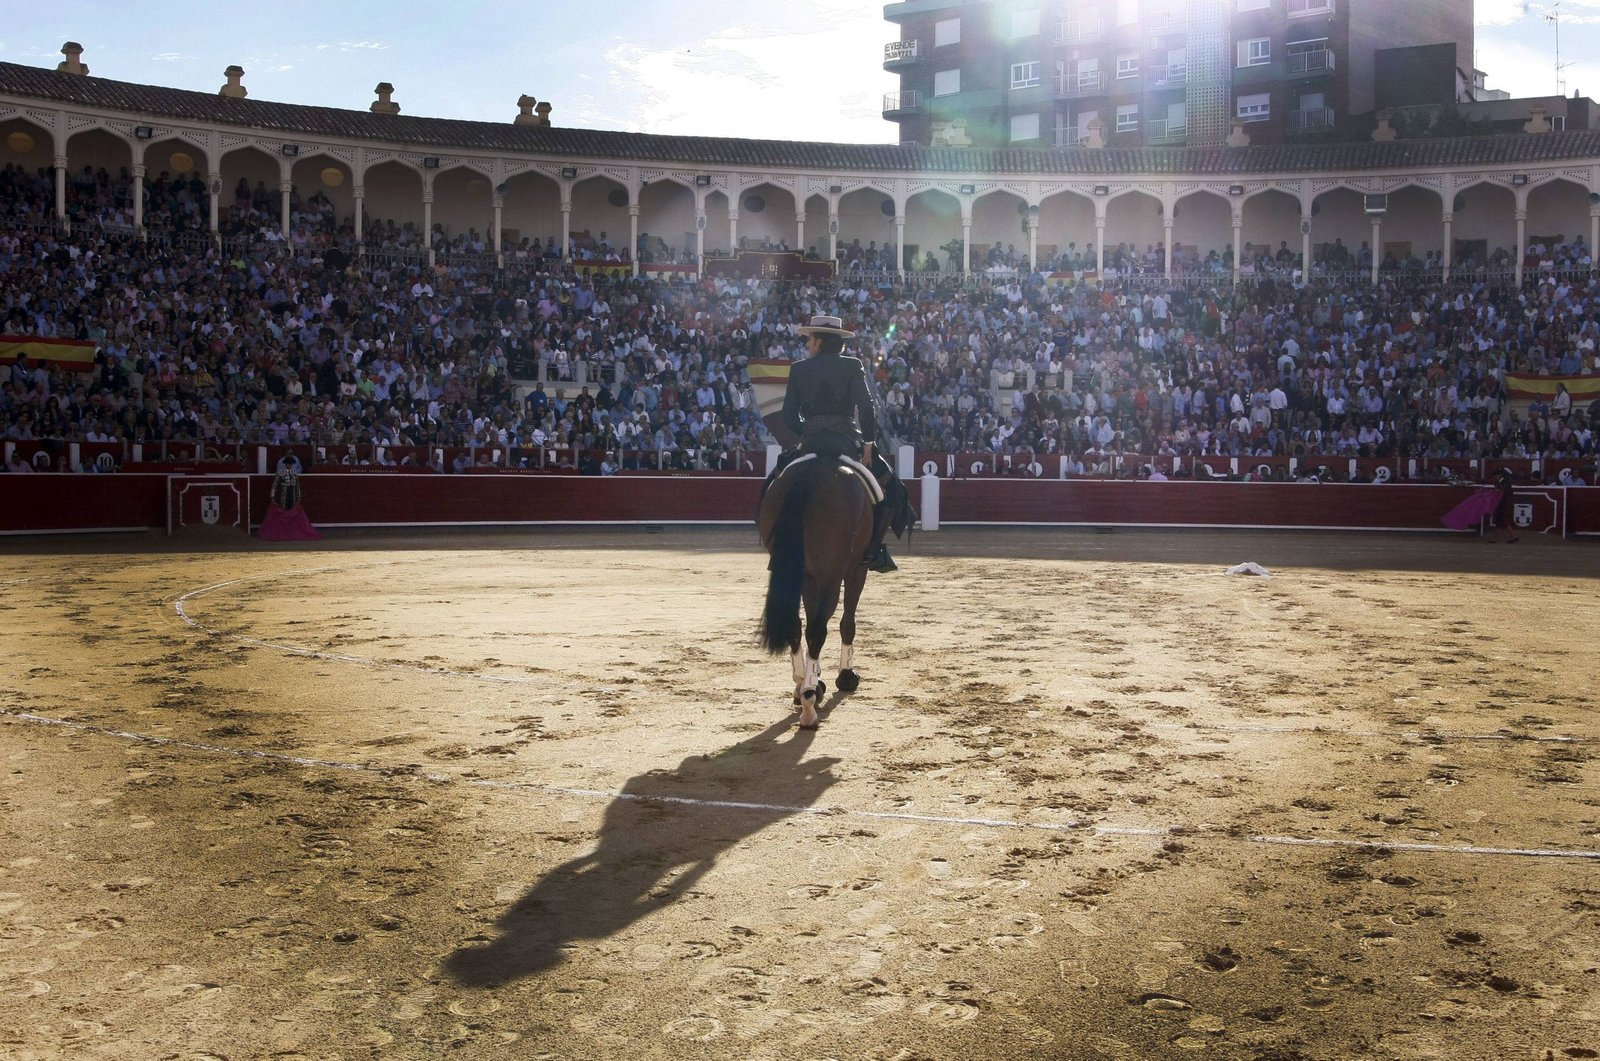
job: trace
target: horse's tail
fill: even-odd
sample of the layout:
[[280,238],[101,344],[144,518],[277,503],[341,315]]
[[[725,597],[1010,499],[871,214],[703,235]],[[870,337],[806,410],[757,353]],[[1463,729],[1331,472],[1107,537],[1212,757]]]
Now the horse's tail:
[[809,467],[796,469],[790,473],[795,479],[784,498],[772,532],[770,547],[769,583],[759,635],[760,643],[770,654],[787,654],[799,643],[802,631],[799,611],[805,578],[804,513],[812,496],[816,477],[814,460]]

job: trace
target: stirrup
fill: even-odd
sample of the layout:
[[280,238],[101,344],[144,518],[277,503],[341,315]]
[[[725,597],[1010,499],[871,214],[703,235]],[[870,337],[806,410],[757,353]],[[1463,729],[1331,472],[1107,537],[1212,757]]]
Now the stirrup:
[[890,556],[887,545],[880,545],[875,553],[868,556],[865,561],[870,571],[877,573],[890,573],[898,570],[897,566]]

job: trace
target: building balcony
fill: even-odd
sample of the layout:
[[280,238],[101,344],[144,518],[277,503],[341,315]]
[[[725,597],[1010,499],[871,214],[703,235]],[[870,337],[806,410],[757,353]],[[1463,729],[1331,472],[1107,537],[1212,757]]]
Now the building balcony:
[[1056,98],[1061,99],[1084,97],[1105,94],[1106,90],[1105,80],[1100,72],[1061,75],[1053,79]]
[[1310,77],[1326,75],[1334,72],[1336,68],[1336,57],[1333,51],[1326,49],[1312,51],[1291,53],[1287,56],[1286,72],[1288,77]]
[[1323,108],[1289,111],[1289,129],[1291,133],[1319,131],[1334,128],[1335,116],[1333,109],[1324,107]]
[[920,49],[920,42],[915,39],[891,42],[885,45],[883,64],[886,70],[901,69],[925,58]]
[[1186,84],[1188,77],[1188,69],[1186,64],[1178,64],[1156,65],[1149,68],[1146,73],[1145,83],[1148,88],[1155,89],[1170,87],[1179,87]]
[[1237,67],[1233,70],[1232,79],[1234,86],[1238,87],[1267,84],[1282,81],[1285,77],[1284,63],[1279,59],[1263,63]]
[[1055,24],[1054,42],[1058,44],[1071,44],[1096,39],[1102,36],[1104,31],[1104,19],[1095,18],[1062,20]]
[[921,113],[925,105],[925,94],[915,89],[902,92],[885,94],[883,98],[882,113],[886,120]]
[[1186,139],[1187,129],[1186,120],[1176,120],[1159,118],[1145,120],[1145,139],[1147,144],[1155,144],[1181,142]]

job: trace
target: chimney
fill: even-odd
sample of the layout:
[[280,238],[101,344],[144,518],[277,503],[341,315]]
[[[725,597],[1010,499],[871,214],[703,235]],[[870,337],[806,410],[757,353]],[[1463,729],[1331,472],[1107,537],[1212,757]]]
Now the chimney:
[[1087,149],[1101,149],[1105,148],[1104,124],[1097,116],[1087,124],[1087,135],[1080,146]]
[[1377,124],[1371,136],[1372,140],[1376,142],[1388,142],[1397,139],[1397,132],[1390,124],[1392,116],[1392,110],[1384,109],[1375,113]]
[[391,97],[395,89],[389,82],[382,82],[377,85],[374,91],[379,98],[371,104],[370,109],[373,113],[386,114],[396,114],[400,112],[400,106],[392,101]]
[[248,94],[247,89],[240,83],[245,72],[243,68],[235,64],[226,68],[225,75],[227,83],[219,89],[219,95],[231,98],[245,98]]
[[549,115],[552,109],[552,105],[548,102],[541,102],[535,108],[539,118],[538,123],[541,126],[547,127],[551,125]]
[[1542,106],[1535,106],[1530,109],[1530,120],[1522,126],[1526,133],[1545,133],[1551,131],[1551,126],[1547,118],[1547,109]]
[[77,75],[88,75],[90,71],[81,61],[81,56],[84,50],[82,45],[76,42],[68,41],[63,44],[61,51],[64,56],[64,61],[58,64],[57,71]]
[[1244,123],[1240,121],[1232,122],[1230,135],[1225,140],[1226,145],[1230,147],[1245,147],[1250,145],[1251,141],[1249,134],[1245,132]]
[[525,94],[520,96],[517,102],[519,112],[513,123],[520,126],[536,126],[541,124],[540,118],[533,113],[533,108],[538,101],[532,96]]

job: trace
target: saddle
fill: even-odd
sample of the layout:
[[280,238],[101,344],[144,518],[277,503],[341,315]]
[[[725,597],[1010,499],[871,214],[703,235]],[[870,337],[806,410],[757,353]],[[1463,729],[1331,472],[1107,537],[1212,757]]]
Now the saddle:
[[[885,498],[884,489],[868,467],[850,457],[841,455],[838,460],[856,474],[868,491],[874,505],[882,503]],[[809,453],[800,456],[789,462],[778,474],[773,481],[774,485],[788,476],[796,467],[816,459],[819,454]]]

